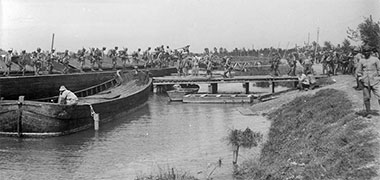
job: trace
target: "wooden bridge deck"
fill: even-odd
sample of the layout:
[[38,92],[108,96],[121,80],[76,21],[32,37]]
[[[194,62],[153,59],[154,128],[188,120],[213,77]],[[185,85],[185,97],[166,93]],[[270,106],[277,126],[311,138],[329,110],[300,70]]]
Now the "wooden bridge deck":
[[[193,83],[200,84],[222,83],[237,83],[258,82],[276,82],[293,81],[298,81],[298,77],[296,76],[281,76],[277,77],[266,75],[268,76],[236,76],[231,78],[215,77],[209,78],[202,76],[194,76],[180,77],[176,76],[154,77],[153,80],[153,84],[156,85],[179,84],[195,84]],[[317,79],[326,77],[328,76],[323,75],[319,75],[314,77]]]

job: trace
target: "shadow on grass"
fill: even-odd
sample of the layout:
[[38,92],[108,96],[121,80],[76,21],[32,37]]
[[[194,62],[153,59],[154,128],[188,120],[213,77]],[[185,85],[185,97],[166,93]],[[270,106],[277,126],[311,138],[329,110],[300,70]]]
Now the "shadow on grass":
[[274,112],[267,115],[272,122],[268,140],[264,145],[258,162],[250,161],[245,162],[233,173],[237,179],[273,179],[277,180],[290,179],[362,179],[360,180],[370,179],[376,176],[375,156],[378,152],[378,145],[375,140],[377,135],[371,130],[372,122],[360,117],[355,113],[351,104],[344,92],[332,89],[326,89],[318,92],[314,95],[299,97]]

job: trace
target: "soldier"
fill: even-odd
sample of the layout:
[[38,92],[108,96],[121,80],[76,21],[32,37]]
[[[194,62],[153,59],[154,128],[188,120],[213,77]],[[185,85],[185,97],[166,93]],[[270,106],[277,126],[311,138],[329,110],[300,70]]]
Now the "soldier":
[[34,58],[33,59],[33,63],[34,67],[35,75],[39,75],[42,67],[42,61],[43,53],[41,52],[41,48],[37,48],[37,51],[33,53]]
[[128,52],[127,54],[128,48],[124,48],[124,49],[119,51],[119,57],[121,58],[123,69],[125,69],[127,64],[128,58]]
[[61,60],[61,62],[64,66],[63,73],[66,74],[68,73],[69,69],[69,60],[70,58],[68,50],[65,50],[65,52]]
[[102,68],[102,64],[106,57],[106,47],[104,47],[101,49],[96,48],[95,53],[96,61],[98,68],[99,71],[103,71]]
[[372,47],[366,45],[362,48],[363,54],[363,58],[360,59],[358,65],[356,72],[357,75],[359,79],[363,86],[363,99],[365,107],[365,111],[363,115],[364,116],[366,117],[372,113],[371,110],[370,104],[371,94],[371,90],[377,99],[379,104],[380,104],[380,73],[379,75],[380,69],[380,61],[378,58],[371,55],[372,51]]
[[206,76],[208,76],[208,78],[212,78],[212,73],[213,65],[211,59],[206,59]]
[[5,59],[4,59],[6,67],[5,72],[3,74],[4,76],[8,76],[10,74],[12,62],[13,52],[12,54],[13,50],[14,49],[9,49],[6,55],[5,54]]
[[26,50],[22,50],[22,53],[21,51],[20,57],[18,62],[20,69],[19,71],[22,72],[23,77],[25,75],[26,67],[27,57]]
[[86,56],[86,49],[84,48],[80,49],[79,49],[77,53],[78,62],[80,63],[80,71],[83,72],[84,72],[84,68]]
[[278,69],[279,67],[280,61],[280,57],[278,53],[274,53],[273,55],[270,64],[271,62],[271,70],[274,76],[280,76],[280,73]]
[[141,49],[139,47],[138,50],[132,53],[132,57],[133,61],[136,65],[138,65],[141,54],[140,56]]
[[114,49],[110,49],[109,54],[110,59],[111,57],[112,63],[112,69],[115,70],[116,70],[117,61],[118,53],[118,48],[117,45]]
[[197,57],[193,57],[192,62],[193,60],[192,64],[193,64],[192,72],[193,76],[198,76],[199,74],[199,59]]
[[231,57],[223,57],[223,61],[225,61],[224,64],[224,70],[225,68],[223,76],[225,78],[229,77],[230,78],[232,77],[231,72],[233,68],[231,61]]
[[67,105],[76,105],[78,100],[78,98],[74,93],[69,90],[64,87],[66,86],[61,86],[59,90],[60,92],[58,100],[58,104]]
[[308,72],[313,73],[312,64],[313,66],[312,58],[310,54],[308,53],[306,56],[305,60],[303,61],[303,65],[305,73],[306,75],[307,73]]
[[98,70],[100,71],[104,71],[102,69],[102,64],[105,59],[106,55],[105,50],[106,52],[106,47],[103,47],[102,50],[101,50],[97,48],[95,52],[96,56],[95,55],[96,59],[96,62],[98,66]]
[[150,54],[151,47],[148,47],[148,49],[144,51],[142,55],[142,59],[144,62],[144,67],[146,68],[148,64],[152,63],[150,62],[151,58],[151,52]]
[[291,54],[289,54],[287,60],[288,60],[289,68],[290,66],[288,73],[289,76],[295,76],[296,74],[296,67],[297,61],[296,63],[295,55]]
[[50,53],[49,52],[47,59],[46,57],[47,63],[48,73],[51,74],[52,74],[53,66],[53,60],[54,62],[57,58],[57,56],[55,52],[55,49],[52,49]]
[[[360,53],[360,49],[359,47],[355,47],[353,51],[353,61],[355,72],[356,72],[357,69],[359,64],[360,59],[363,59],[364,58],[362,54]],[[355,89],[358,90],[362,90],[362,84],[359,80],[359,78],[356,73],[355,74],[356,81],[356,85]]]
[[95,71],[94,67],[97,60],[96,52],[97,54],[97,52],[95,48],[90,48],[90,52],[88,57],[90,61],[91,65],[91,71],[93,72]]

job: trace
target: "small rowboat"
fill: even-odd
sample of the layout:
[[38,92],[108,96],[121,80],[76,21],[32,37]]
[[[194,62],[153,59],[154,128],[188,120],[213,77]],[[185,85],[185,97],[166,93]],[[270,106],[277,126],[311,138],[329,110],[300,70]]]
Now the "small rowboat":
[[182,101],[184,96],[190,94],[197,93],[199,90],[199,86],[197,85],[192,84],[190,85],[174,85],[174,90],[167,91],[167,93],[170,99],[170,101]]

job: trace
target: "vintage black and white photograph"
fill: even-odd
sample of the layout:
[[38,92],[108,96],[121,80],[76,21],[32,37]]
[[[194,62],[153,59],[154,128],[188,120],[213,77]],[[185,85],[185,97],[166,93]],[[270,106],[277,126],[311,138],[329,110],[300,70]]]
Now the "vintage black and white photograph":
[[380,180],[380,0],[0,0],[0,180]]

